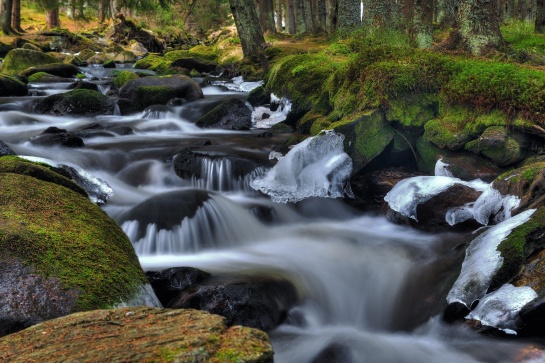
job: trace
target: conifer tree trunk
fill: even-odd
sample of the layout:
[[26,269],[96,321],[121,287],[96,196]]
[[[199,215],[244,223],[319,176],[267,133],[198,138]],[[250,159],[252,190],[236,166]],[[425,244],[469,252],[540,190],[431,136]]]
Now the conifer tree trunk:
[[338,6],[337,8],[338,3],[337,0],[325,0],[326,20],[326,32],[329,34],[333,34],[336,30],[337,26]]
[[458,7],[458,0],[439,0],[437,6],[438,4],[438,14],[437,19],[439,24],[442,29],[448,29],[454,26],[456,19]]
[[[230,6],[241,43],[244,58],[252,60],[259,60],[263,63],[263,53],[265,42],[262,31],[255,9],[253,0],[229,0]],[[263,65],[264,68],[268,68],[268,66]]]
[[313,27],[313,33],[322,33],[326,32],[326,0],[311,0],[311,11]]
[[285,1],[280,0],[276,0],[276,32],[283,32],[283,15],[284,17],[283,10],[283,3],[285,3]]
[[0,25],[2,32],[6,35],[16,34],[11,25],[12,21],[12,9],[13,5],[12,0],[0,0]]
[[13,1],[12,8],[12,13],[11,26],[13,30],[20,33],[24,33],[25,32],[21,27],[21,1],[19,0],[11,0]]
[[286,0],[286,32],[289,34],[295,34],[296,30],[295,8],[295,4],[294,1],[296,0]]
[[433,7],[434,5],[433,0],[415,0],[414,9],[414,16],[413,20],[414,26],[414,41],[416,46],[421,49],[430,48],[433,42]]
[[474,55],[480,55],[488,48],[496,48],[504,44],[505,42],[501,34],[498,19],[496,2],[488,0],[460,0],[457,17],[457,26],[450,35],[447,42],[451,43],[457,48],[466,50],[470,52]]
[[340,0],[338,3],[338,17],[337,28],[352,30],[361,27],[362,24],[361,19],[361,0]]
[[299,34],[304,34],[308,32],[306,20],[305,15],[305,5],[308,0],[294,0],[295,6],[295,25],[296,33]]
[[59,8],[56,8],[52,9],[46,10],[46,26],[47,30],[51,30],[51,29],[60,27]]
[[257,0],[257,11],[260,23],[263,33],[267,34],[275,32],[275,27],[273,9],[273,0]]
[[537,0],[536,5],[536,11],[535,28],[535,32],[537,33],[544,34],[545,32],[545,0]]

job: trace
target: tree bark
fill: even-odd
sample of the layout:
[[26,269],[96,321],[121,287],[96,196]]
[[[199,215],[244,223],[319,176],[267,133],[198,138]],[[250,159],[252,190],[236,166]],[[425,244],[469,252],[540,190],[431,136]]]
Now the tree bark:
[[241,43],[244,58],[252,60],[259,60],[262,64],[264,68],[268,68],[268,64],[263,64],[266,59],[263,54],[265,43],[261,27],[260,27],[253,0],[229,0],[230,6]]
[[59,8],[56,8],[52,9],[46,10],[46,29],[49,30],[60,27]]
[[394,28],[398,27],[400,21],[401,5],[394,1],[372,0],[364,0],[364,11],[363,22],[367,27],[378,28]]
[[294,1],[296,0],[286,0],[286,32],[289,34],[295,34],[296,30],[295,10],[295,6]]
[[283,7],[283,3],[285,3],[285,1],[281,0],[276,0],[276,32],[281,33],[279,32],[283,32]]
[[314,33],[322,33],[326,32],[326,0],[311,0],[311,9],[313,28]]
[[12,13],[11,26],[13,30],[20,33],[24,33],[25,32],[21,27],[21,0],[11,0],[13,1],[12,8]]
[[12,21],[12,9],[13,5],[12,0],[0,0],[0,25],[2,32],[6,35],[16,34],[11,25]]
[[326,0],[325,6],[326,8],[326,32],[331,35],[332,34],[336,31],[337,26],[338,8],[338,4],[337,0]]
[[545,0],[537,0],[536,5],[536,11],[535,28],[535,32],[537,33],[544,34],[545,32]]
[[434,0],[415,0],[413,24],[414,24],[414,42],[417,47],[423,49],[432,47],[433,41],[433,10]]
[[468,51],[475,55],[480,55],[488,48],[496,48],[506,43],[501,35],[498,18],[496,2],[488,0],[460,0],[457,18],[457,26],[450,35],[447,41],[453,44],[456,48],[460,48]]
[[273,13],[273,0],[257,0],[257,7],[256,7],[259,20],[263,33],[267,34],[276,32]]
[[358,28],[362,26],[361,17],[361,0],[340,0],[338,3],[338,18],[337,27],[338,29],[353,30]]
[[308,30],[305,15],[305,5],[308,0],[294,0],[295,6],[295,25],[296,33],[299,34],[304,34],[308,32]]
[[443,29],[447,29],[452,28],[455,24],[457,14],[458,6],[458,0],[438,0],[438,15],[437,19],[440,27]]

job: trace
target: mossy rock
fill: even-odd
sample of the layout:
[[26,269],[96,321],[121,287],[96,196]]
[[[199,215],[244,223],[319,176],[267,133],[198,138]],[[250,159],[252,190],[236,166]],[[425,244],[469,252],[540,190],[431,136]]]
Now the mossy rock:
[[253,363],[273,363],[273,352],[267,335],[259,330],[237,326],[227,328],[222,317],[197,310],[176,310],[139,307],[108,310],[101,310],[78,313],[43,323],[0,339],[0,359],[14,363],[31,361],[58,362],[74,361],[83,362],[101,361],[122,362],[168,362]]
[[437,94],[415,93],[394,99],[390,99],[386,112],[386,119],[391,122],[395,121],[407,127],[418,127],[422,126],[427,122],[437,117],[439,100]]
[[494,180],[493,185],[502,195],[514,195],[521,199],[518,210],[523,210],[533,208],[537,208],[545,206],[545,162],[542,161],[531,164],[503,173]]
[[[2,253],[0,260],[0,286],[8,293],[0,295],[3,309],[0,318],[3,322],[11,322],[12,328],[17,328],[78,311],[109,308],[122,304],[143,304],[142,296],[153,302],[154,295],[146,291],[147,282],[130,242],[119,226],[96,205],[83,195],[57,183],[58,178],[53,177],[42,169],[28,167],[20,163],[10,170],[9,163],[17,164],[12,159],[8,159],[7,172],[0,172],[0,249]],[[42,179],[33,177],[37,172]],[[69,180],[63,180],[62,184],[67,184]]]
[[45,72],[37,72],[28,77],[28,82],[31,83],[50,83],[61,82],[69,80],[69,81],[72,79],[66,79],[61,77],[55,76]]
[[31,67],[35,67],[55,63],[59,63],[58,59],[48,54],[38,51],[18,48],[10,51],[5,58],[2,67],[2,73],[11,75],[15,75],[20,73],[26,69]]
[[341,121],[336,122],[330,125],[329,128],[345,135],[345,150],[352,159],[353,163],[353,173],[355,174],[362,169],[377,156],[383,152],[393,139],[395,131],[386,121],[383,113],[377,110],[372,110],[367,112],[356,114]]
[[13,48],[14,50],[13,46],[2,42],[0,42],[0,58],[4,58]]
[[34,106],[35,111],[42,114],[62,115],[85,116],[93,116],[106,114],[109,115],[113,114],[115,105],[114,101],[99,92],[87,89],[77,89],[64,93],[52,95],[38,101]]
[[171,67],[177,67],[184,68],[197,71],[200,73],[209,73],[215,70],[217,66],[215,63],[200,60],[200,59],[192,57],[182,57],[184,58],[179,58],[171,62]]
[[230,98],[222,102],[198,119],[195,124],[200,127],[209,128],[218,128],[230,130],[248,130],[252,127],[251,112],[244,102],[237,98]]
[[167,60],[163,57],[152,54],[149,55],[137,61],[133,66],[133,68],[138,69],[147,69],[155,72],[159,75],[163,75],[168,73],[171,68],[171,62]]
[[24,70],[21,75],[29,77],[36,73],[40,73],[41,72],[50,74],[58,77],[69,78],[74,78],[79,73],[79,69],[75,65],[71,64],[55,63],[57,64],[52,64],[40,66],[31,67]]
[[477,137],[464,127],[471,122],[473,116],[468,108],[457,106],[449,106],[447,107],[441,107],[439,117],[429,121],[424,126],[424,138],[440,148],[452,150],[459,150],[463,149],[466,143]]
[[84,49],[78,54],[79,58],[85,61],[86,61],[90,58],[96,55],[95,51],[91,50],[92,49]]
[[255,88],[248,94],[247,102],[254,107],[255,107],[270,103],[271,97],[270,98],[270,93],[266,92],[265,88],[263,86],[259,86]]
[[525,149],[528,144],[528,137],[520,132],[507,130],[504,126],[493,126],[486,129],[478,139],[466,145],[466,149],[475,153],[481,153],[492,160],[495,164],[501,167],[515,164],[523,160],[525,156]]
[[116,68],[116,65],[114,61],[110,59],[111,60],[108,60],[102,64],[102,67],[105,68],[109,69]]
[[10,76],[4,75],[0,75],[0,97],[15,96],[24,96],[28,94],[28,88],[26,84],[16,78]]
[[441,149],[425,139],[424,137],[419,137],[416,143],[416,148],[418,155],[418,169],[423,172],[429,175],[434,175],[435,166],[437,161],[445,156],[452,155],[453,153],[452,151]]
[[140,78],[138,75],[133,72],[127,70],[123,70],[117,74],[113,80],[113,84],[119,88],[120,88],[130,81],[133,80]]

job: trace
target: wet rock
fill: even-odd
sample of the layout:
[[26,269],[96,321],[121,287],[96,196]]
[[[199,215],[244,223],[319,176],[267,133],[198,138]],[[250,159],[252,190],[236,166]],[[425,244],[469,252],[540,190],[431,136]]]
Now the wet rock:
[[244,102],[236,98],[232,98],[222,102],[211,110],[199,118],[196,122],[196,126],[207,128],[218,128],[230,130],[248,130],[252,127],[251,112]]
[[177,67],[184,68],[190,70],[195,70],[200,73],[209,73],[215,70],[217,66],[215,63],[205,61],[197,58],[191,57],[185,58],[179,58],[171,63],[171,67]]
[[522,200],[517,210],[521,211],[532,208],[537,208],[545,205],[545,162],[538,162],[512,170],[501,175],[496,178],[493,183],[494,188],[499,191],[502,195],[513,195],[518,197]]
[[85,89],[92,90],[98,92],[99,92],[99,90],[97,84],[80,80],[73,83],[68,86],[68,89]]
[[65,78],[74,78],[79,73],[79,69],[75,66],[71,64],[65,64],[59,63],[61,64],[54,64],[39,66],[33,66],[29,68],[25,69],[25,71],[21,72],[21,75],[29,77],[37,73],[46,73],[55,76]]
[[13,48],[13,46],[6,44],[2,42],[0,42],[0,57],[4,58]]
[[458,321],[462,319],[470,313],[469,309],[466,305],[459,302],[455,302],[448,305],[445,309],[443,316],[443,320],[449,323],[454,323],[452,322]]
[[545,297],[541,297],[541,298],[531,302],[521,309],[519,314],[520,324],[520,330],[517,331],[524,336],[539,336],[541,337],[545,336],[545,329],[543,328],[545,323]]
[[28,88],[26,84],[18,79],[10,76],[4,75],[0,75],[0,97],[19,96],[24,96],[28,94]]
[[475,153],[481,153],[492,160],[495,164],[501,167],[512,165],[523,160],[525,155],[525,148],[528,144],[528,137],[522,133],[517,131],[510,131],[502,126],[493,126],[486,129],[479,138],[466,144],[466,149]]
[[0,157],[2,156],[11,155],[15,155],[15,152],[14,152],[10,149],[8,145],[7,145],[3,142],[0,139]]
[[273,363],[273,352],[267,334],[254,329],[239,327],[227,328],[222,317],[195,310],[173,310],[139,307],[76,313],[56,320],[45,322],[4,338],[0,340],[0,360],[14,363],[34,361],[51,362],[77,361],[82,362],[100,361],[107,362],[227,362],[226,357],[230,361],[244,363]]
[[134,42],[136,43],[131,44],[130,49],[133,54],[138,57],[142,57],[148,54],[148,49],[145,48],[143,44],[139,42]]
[[193,101],[204,97],[202,91],[197,83],[189,77],[181,75],[177,75],[169,77],[145,77],[129,81],[119,90],[119,104],[122,114],[133,112],[142,111],[147,107],[156,104],[166,105],[172,98],[182,98],[188,101]]
[[5,322],[11,331],[2,331],[7,334],[25,326],[78,311],[112,307],[122,302],[129,304],[143,304],[156,302],[154,294],[145,289],[147,281],[132,247],[123,231],[96,205],[89,201],[82,189],[67,178],[47,167],[21,160],[15,157],[5,156],[0,159],[0,249],[2,253],[0,259],[0,321]]
[[255,107],[270,103],[270,95],[265,89],[263,86],[260,86],[254,89],[249,93],[247,101],[254,107]]
[[15,75],[31,67],[43,66],[43,65],[55,63],[60,63],[59,60],[51,55],[38,51],[18,48],[10,51],[6,56],[3,62],[2,69],[2,73],[10,75]]
[[107,61],[102,64],[102,67],[107,69],[111,69],[116,68],[116,65],[114,61],[110,59],[110,60]]
[[53,83],[70,82],[74,79],[69,78],[65,78],[53,75],[43,72],[37,72],[39,73],[35,73],[28,77],[28,82],[31,83]]
[[506,170],[498,167],[490,161],[486,159],[473,154],[463,153],[455,153],[457,154],[452,154],[442,157],[442,162],[448,164],[447,169],[451,172],[453,176],[462,180],[469,181],[477,179],[480,179],[486,182],[491,182]]
[[[178,309],[183,308],[193,308],[224,316],[228,325],[242,325],[268,331],[280,324],[287,317],[287,312],[298,300],[297,292],[294,286],[286,280],[279,280],[272,278],[266,278],[242,276],[211,276],[207,273],[193,268],[178,268],[155,273],[155,278],[150,280],[158,295],[166,299],[162,302],[165,307]],[[161,278],[156,278],[160,274]]]
[[86,89],[77,89],[64,93],[52,95],[37,101],[34,106],[34,109],[37,113],[55,115],[62,115],[83,116],[110,115],[114,113],[115,103],[108,97],[98,92]]
[[30,142],[36,145],[49,146],[81,147],[85,146],[83,140],[79,137],[63,129],[59,129],[55,127],[51,127],[46,129],[43,133],[32,138]]
[[123,44],[127,45],[132,40],[141,43],[149,52],[156,53],[163,53],[165,49],[165,44],[152,34],[138,26],[130,20],[125,20],[115,24],[113,31],[109,36],[115,44]]

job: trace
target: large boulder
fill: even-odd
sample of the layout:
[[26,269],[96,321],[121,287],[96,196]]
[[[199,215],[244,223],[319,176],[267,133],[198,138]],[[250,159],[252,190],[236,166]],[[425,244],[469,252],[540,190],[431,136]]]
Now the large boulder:
[[196,126],[207,128],[218,128],[230,130],[247,130],[252,127],[251,112],[244,102],[237,98],[231,98],[224,101],[202,116],[196,121]]
[[39,100],[34,104],[34,109],[37,113],[55,115],[90,116],[105,115],[110,115],[114,113],[115,105],[114,101],[99,92],[86,89],[76,89],[65,93],[55,94]]
[[59,60],[53,56],[39,51],[18,48],[10,51],[5,58],[2,67],[2,73],[10,75],[15,75],[20,73],[28,68],[46,65],[48,64],[59,63]]
[[0,273],[0,335],[5,335],[42,321],[80,311],[114,307],[122,304],[133,305],[159,304],[148,284],[131,244],[119,226],[86,197],[86,193],[77,185],[53,168],[28,162],[13,156],[2,156],[0,160],[0,231]]
[[54,127],[49,127],[40,134],[35,136],[29,140],[35,145],[50,146],[78,147],[83,147],[84,143],[82,139],[78,136],[67,132],[67,130]]
[[34,74],[43,72],[54,76],[66,78],[73,78],[79,73],[79,69],[75,65],[71,64],[64,64],[60,63],[58,64],[50,64],[39,66],[33,66],[24,70],[21,75],[30,77]]
[[0,75],[0,97],[13,96],[25,96],[28,92],[28,88],[26,84],[16,78],[5,75]]
[[158,296],[163,297],[162,303],[165,307],[178,309],[183,308],[193,308],[224,316],[228,325],[241,325],[267,331],[271,330],[280,324],[287,316],[287,312],[298,300],[298,293],[290,281],[256,276],[252,277],[245,276],[211,275],[196,268],[187,268],[173,268],[159,272],[147,273],[150,281]]
[[537,208],[545,206],[545,162],[537,162],[510,171],[500,175],[493,181],[493,187],[503,195],[513,195],[517,197],[521,200],[518,210],[523,210],[533,208]]
[[144,77],[130,81],[123,86],[119,92],[119,106],[123,114],[141,111],[147,107],[156,104],[166,105],[172,98],[181,98],[187,101],[193,101],[204,97],[201,89],[197,83],[189,77],[180,75],[165,77]]
[[35,361],[50,362],[177,362],[199,362],[222,363],[230,362],[249,363],[273,363],[273,352],[267,334],[257,330],[238,326],[227,328],[222,317],[195,310],[171,310],[155,308],[137,307],[83,312],[46,322],[0,339],[0,360],[14,363]]
[[486,129],[479,138],[466,144],[466,149],[476,153],[480,153],[489,158],[497,165],[501,167],[512,165],[517,163],[523,160],[525,156],[525,149],[528,144],[528,136],[518,131],[511,131],[502,126],[493,126]]
[[216,69],[216,64],[211,62],[201,60],[197,58],[191,57],[180,58],[175,60],[171,63],[171,67],[177,67],[184,68],[190,70],[195,70],[201,73],[210,73]]

